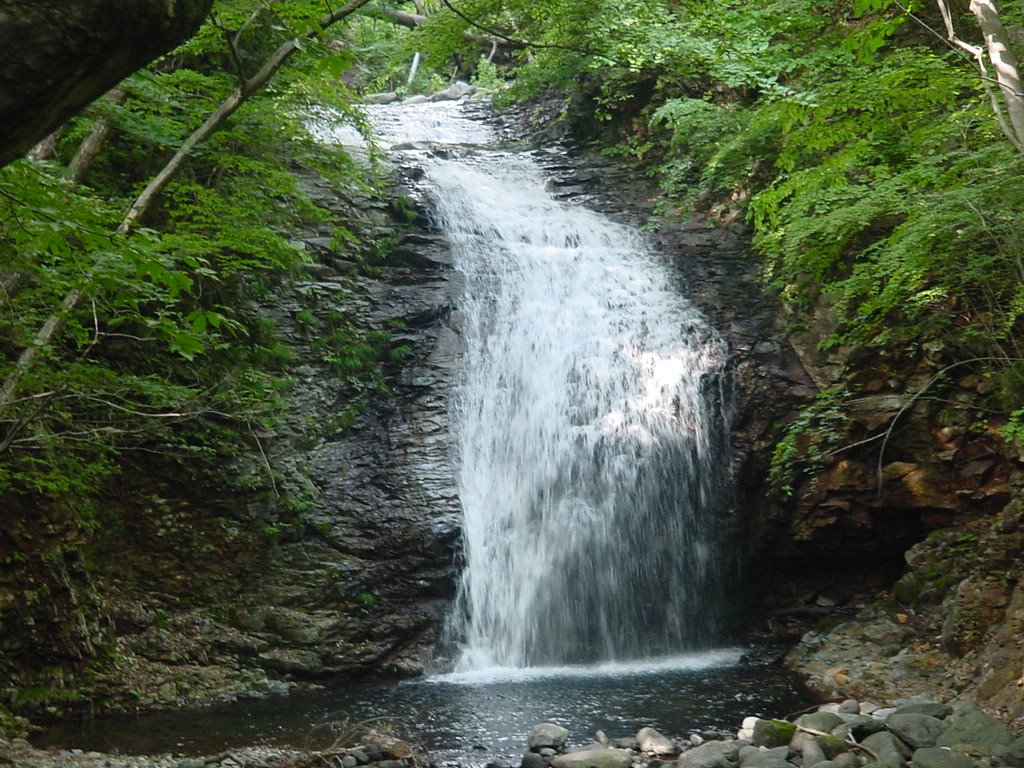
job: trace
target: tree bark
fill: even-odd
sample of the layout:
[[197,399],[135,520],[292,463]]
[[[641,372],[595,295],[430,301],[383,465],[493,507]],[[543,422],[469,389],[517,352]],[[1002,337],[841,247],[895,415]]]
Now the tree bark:
[[0,166],[22,155],[100,95],[156,57],[173,48],[194,33],[210,9],[213,0],[0,0]]
[[42,161],[51,159],[56,154],[56,149],[63,134],[63,128],[58,128],[32,147],[28,154],[30,158],[37,161]]
[[[89,134],[83,141],[69,165],[69,177],[77,183],[82,183],[92,165],[102,150],[111,132],[111,125],[105,117],[99,115],[94,122]],[[125,90],[119,86],[108,92],[106,98],[115,105],[121,104],[125,101],[127,94]]]
[[1024,153],[1024,89],[1019,72],[1018,60],[1011,47],[1009,35],[1001,22],[997,8],[992,0],[971,0],[970,9],[977,21],[985,40],[985,46],[1001,92],[1010,129],[1015,140],[1014,145]]

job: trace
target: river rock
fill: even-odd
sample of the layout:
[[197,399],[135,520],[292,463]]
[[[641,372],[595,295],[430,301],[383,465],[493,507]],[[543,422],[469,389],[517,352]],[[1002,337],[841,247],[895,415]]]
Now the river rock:
[[887,729],[884,722],[867,715],[857,715],[847,722],[833,729],[831,734],[844,738],[849,738],[851,735],[855,740],[860,741],[872,734],[884,731]]
[[382,92],[368,95],[363,98],[364,103],[371,104],[389,104],[398,101],[400,97],[396,92]]
[[405,99],[403,103],[408,105],[412,105],[424,103],[429,102],[428,96],[416,94]]
[[801,752],[803,759],[803,768],[809,768],[825,761],[826,757],[820,745],[812,738],[803,742],[801,746]]
[[341,768],[356,768],[359,764],[358,760],[354,756],[350,755],[344,755],[341,759]]
[[843,719],[837,714],[827,711],[819,711],[803,715],[796,719],[796,725],[806,728],[824,733],[829,733],[835,728],[843,724]]
[[921,701],[917,702],[908,702],[897,707],[895,714],[921,714],[930,716],[941,720],[946,718],[953,713],[953,708],[946,704],[929,701]]
[[911,759],[912,765],[916,768],[972,768],[974,764],[972,760],[963,755],[952,754],[948,749],[939,747],[926,747],[915,751]]
[[887,719],[886,724],[891,731],[913,750],[931,747],[935,746],[937,738],[941,735],[946,728],[946,724],[941,720],[926,714],[908,713],[902,713],[898,711]]
[[911,756],[911,751],[893,734],[887,731],[873,734],[863,740],[863,746],[875,753],[880,764],[897,768],[904,765],[905,761]]
[[1001,747],[1008,747],[1016,738],[1005,724],[979,709],[969,709],[954,720],[947,730],[937,738],[935,745],[941,747],[949,747],[962,744],[976,746],[988,752],[994,752]]
[[739,758],[740,749],[726,750],[726,742],[715,741],[705,743],[686,752],[679,760],[679,765],[688,768],[734,768]]
[[531,751],[538,751],[545,748],[561,749],[565,745],[570,732],[565,728],[553,723],[540,723],[532,727],[528,735],[528,746]]
[[797,728],[795,724],[782,720],[766,720],[758,719],[754,725],[752,737],[753,746],[764,746],[770,748],[788,746]]
[[838,711],[841,714],[860,714],[860,703],[854,699],[847,699],[840,704]]
[[633,737],[623,737],[615,740],[614,745],[616,748],[634,751],[639,749],[638,745],[636,741]]
[[1024,768],[1024,735],[1014,740],[1001,754],[1001,760],[1003,764],[1012,768]]
[[528,752],[523,755],[521,763],[521,768],[547,768],[547,763],[543,756],[535,752]]
[[680,749],[673,741],[656,730],[649,727],[644,727],[637,733],[636,738],[640,751],[657,755],[675,755],[679,753]]
[[788,747],[778,747],[771,749],[758,749],[748,754],[741,764],[745,768],[791,768],[787,760],[789,750]]
[[844,752],[836,757],[832,762],[836,768],[860,768],[860,762],[856,755],[851,752]]
[[611,748],[598,749],[561,755],[552,758],[551,763],[552,768],[629,768],[632,764],[632,752]]

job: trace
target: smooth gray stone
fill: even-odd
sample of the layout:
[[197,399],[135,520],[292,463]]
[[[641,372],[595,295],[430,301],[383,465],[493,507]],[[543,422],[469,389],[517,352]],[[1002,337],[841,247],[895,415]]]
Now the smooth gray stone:
[[599,749],[560,755],[552,758],[551,764],[552,768],[629,768],[632,764],[632,752],[610,748]]
[[937,738],[946,730],[947,726],[943,721],[930,715],[913,713],[902,713],[898,711],[887,719],[886,724],[891,731],[913,750],[931,747],[935,746]]
[[863,740],[863,746],[869,749],[877,755],[879,763],[897,768],[904,765],[905,761],[910,757],[912,751],[892,733],[888,731],[872,734]]
[[843,719],[837,714],[825,711],[819,711],[799,716],[795,721],[798,726],[815,730],[825,733],[829,733],[835,728],[843,724]]
[[803,768],[810,768],[826,760],[825,754],[820,745],[812,739],[803,742],[801,750],[803,761]]
[[679,765],[688,768],[734,768],[738,756],[742,751],[727,753],[724,747],[726,743],[716,741],[705,743],[686,752],[679,759]]
[[949,750],[939,747],[926,747],[915,751],[911,759],[912,765],[916,768],[973,768],[973,761],[962,755],[952,755]]
[[1004,723],[978,709],[969,709],[960,716],[953,720],[949,727],[936,739],[935,746],[946,747],[962,744],[980,747],[989,753],[994,752],[1000,747],[1007,747],[1015,741],[1015,736]]
[[536,751],[543,748],[551,748],[560,749],[566,742],[570,733],[567,729],[554,723],[539,723],[532,727],[527,738],[529,750]]
[[949,705],[936,702],[924,701],[926,702],[911,702],[898,706],[895,714],[922,714],[941,719],[945,719],[953,712],[953,708]]

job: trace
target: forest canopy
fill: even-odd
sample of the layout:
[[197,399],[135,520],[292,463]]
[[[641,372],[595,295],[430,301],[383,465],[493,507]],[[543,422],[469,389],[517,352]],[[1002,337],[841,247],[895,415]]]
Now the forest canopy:
[[[493,92],[499,104],[545,97],[561,105],[561,119],[611,154],[635,159],[659,182],[665,217],[697,204],[723,219],[748,220],[769,286],[778,292],[795,327],[823,305],[837,318],[820,346],[891,361],[912,361],[937,342],[945,365],[970,365],[988,378],[990,408],[1009,417],[1008,434],[1020,433],[1024,367],[1018,339],[1024,304],[1024,101],[1014,53],[1024,39],[1024,8],[1012,3],[866,0],[756,0],[740,3],[658,0],[539,2],[532,0],[418,0],[414,2],[279,0],[217,0],[195,36],[131,75],[0,174],[0,345],[0,493],[87,494],[117,471],[125,451],[143,450],[209,457],[275,415],[276,400],[265,395],[284,385],[250,301],[260,285],[296,273],[306,257],[290,240],[296,214],[317,217],[291,173],[296,162],[315,164],[340,184],[381,191],[377,172],[311,140],[302,123],[311,109],[325,106],[365,131],[360,96],[374,91],[431,92],[463,77]],[[367,233],[339,232],[339,242],[356,242]]]

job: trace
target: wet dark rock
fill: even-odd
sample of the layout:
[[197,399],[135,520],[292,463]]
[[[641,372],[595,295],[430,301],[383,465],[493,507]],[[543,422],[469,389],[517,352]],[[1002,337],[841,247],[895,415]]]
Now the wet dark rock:
[[547,768],[547,761],[540,754],[533,752],[528,752],[523,755],[521,763],[521,768]]

